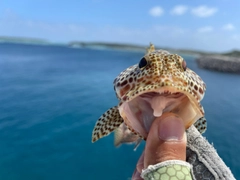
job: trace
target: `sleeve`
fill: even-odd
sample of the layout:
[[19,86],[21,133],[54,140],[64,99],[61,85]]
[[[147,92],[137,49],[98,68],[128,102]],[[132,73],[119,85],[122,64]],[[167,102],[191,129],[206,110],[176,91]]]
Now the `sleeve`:
[[195,178],[193,176],[192,166],[188,163],[184,161],[176,160],[168,160],[170,161],[165,161],[157,164],[148,166],[148,168],[142,171],[141,176],[144,180],[195,180]]

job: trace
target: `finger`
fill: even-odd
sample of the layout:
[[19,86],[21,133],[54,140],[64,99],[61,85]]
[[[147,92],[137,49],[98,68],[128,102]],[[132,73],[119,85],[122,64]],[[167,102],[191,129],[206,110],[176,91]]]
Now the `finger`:
[[132,176],[132,180],[139,180],[137,179],[141,180],[139,179],[143,180],[142,179],[140,176],[140,175],[144,166],[143,159],[144,161],[144,150],[143,152],[139,159],[137,163],[136,168]]
[[148,135],[146,144],[145,148],[144,163],[144,168],[148,167],[148,165],[152,165],[168,160],[186,160],[186,137],[184,124],[182,119],[176,115],[172,113],[167,113],[157,118],[153,123],[150,129],[150,131]]
[[141,172],[144,167],[144,150],[137,163],[137,164],[136,168],[138,172]]
[[142,174],[139,172],[138,171],[136,168],[133,174],[132,179],[133,180],[143,180],[140,175]]

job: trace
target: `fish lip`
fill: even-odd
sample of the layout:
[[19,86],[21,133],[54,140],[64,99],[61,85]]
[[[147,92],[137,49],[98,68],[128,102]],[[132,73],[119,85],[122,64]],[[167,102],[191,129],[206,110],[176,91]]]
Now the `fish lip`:
[[[141,91],[141,88],[140,88],[136,90],[132,90],[127,93],[125,97],[127,97],[127,100],[124,102],[129,102],[138,97],[139,96],[149,93],[159,93],[161,94],[165,92],[163,91],[167,91],[172,94],[177,93],[182,93],[188,97],[191,101],[192,102],[200,109],[202,108],[200,102],[203,98],[204,96],[200,99],[192,93],[186,87],[182,86],[177,86],[173,84],[163,85],[158,85],[153,87],[155,88],[151,88],[152,84],[145,86],[145,89],[151,89],[149,90],[143,90]],[[204,115],[204,112],[201,113]],[[123,99],[121,98],[120,98],[121,100]],[[139,92],[140,90],[141,92]],[[137,93],[138,92],[140,93]]]
[[181,92],[185,94],[189,93],[186,87],[180,86],[175,86],[174,84],[168,85],[159,85],[155,86],[151,84],[146,86],[144,87],[145,88],[141,87],[137,89],[130,90],[126,95],[128,97],[127,101],[130,101],[139,96],[148,93],[159,93],[161,94],[165,92],[174,93]]
[[155,91],[151,92],[147,92],[139,95],[138,97],[143,97],[141,98],[148,97],[158,96],[162,96],[177,97],[175,98],[182,96],[180,95],[184,95],[184,93],[180,92],[173,92],[173,93],[169,91],[159,92],[158,90],[157,92]]
[[[194,95],[189,92],[178,87],[172,86],[164,86],[166,87],[161,87],[151,90],[147,91],[143,91],[143,92],[131,97],[126,101],[122,103],[119,107],[119,111],[125,122],[131,130],[137,131],[137,134],[144,139],[146,139],[150,127],[148,124],[148,128],[145,128],[147,126],[143,123],[146,121],[142,121],[140,120],[137,128],[133,127],[131,121],[124,112],[124,106],[129,106],[132,102],[138,98],[151,98],[155,96],[163,96],[167,97],[168,96],[172,98],[176,97],[176,99],[184,95],[185,101],[189,102],[187,103],[187,107],[191,107],[191,111],[196,113],[195,117],[194,118],[190,120],[185,122],[185,127],[186,129],[192,125],[196,120],[204,115],[204,111],[201,111],[201,107],[202,107],[200,103]],[[158,117],[152,116],[155,118],[150,118],[152,122],[150,122],[151,125],[154,120]],[[140,125],[144,127],[143,130],[139,131],[135,129],[141,129]],[[163,111],[163,113],[161,116],[165,113],[170,111]],[[135,119],[136,117],[134,113]]]

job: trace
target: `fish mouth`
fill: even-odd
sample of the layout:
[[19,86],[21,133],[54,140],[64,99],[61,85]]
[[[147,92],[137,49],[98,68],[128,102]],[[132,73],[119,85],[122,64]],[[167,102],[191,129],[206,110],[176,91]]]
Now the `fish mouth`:
[[146,139],[151,126],[153,121],[157,118],[168,112],[173,113],[180,117],[182,119],[186,129],[192,125],[196,121],[203,116],[199,102],[189,93],[171,88],[165,88],[167,87],[156,90],[143,93],[124,103],[119,106],[119,111],[124,120],[125,124],[143,138]]

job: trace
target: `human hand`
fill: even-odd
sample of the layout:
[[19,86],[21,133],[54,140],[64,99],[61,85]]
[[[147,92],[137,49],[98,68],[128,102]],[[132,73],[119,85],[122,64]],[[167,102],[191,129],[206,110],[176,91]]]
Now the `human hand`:
[[186,136],[184,124],[182,119],[176,115],[172,113],[166,113],[156,119],[153,123],[151,127],[147,138],[146,143],[145,149],[138,161],[137,165],[132,177],[132,180],[143,180],[140,176],[142,170],[147,168],[149,165],[153,165],[169,160],[179,160],[186,161]]

